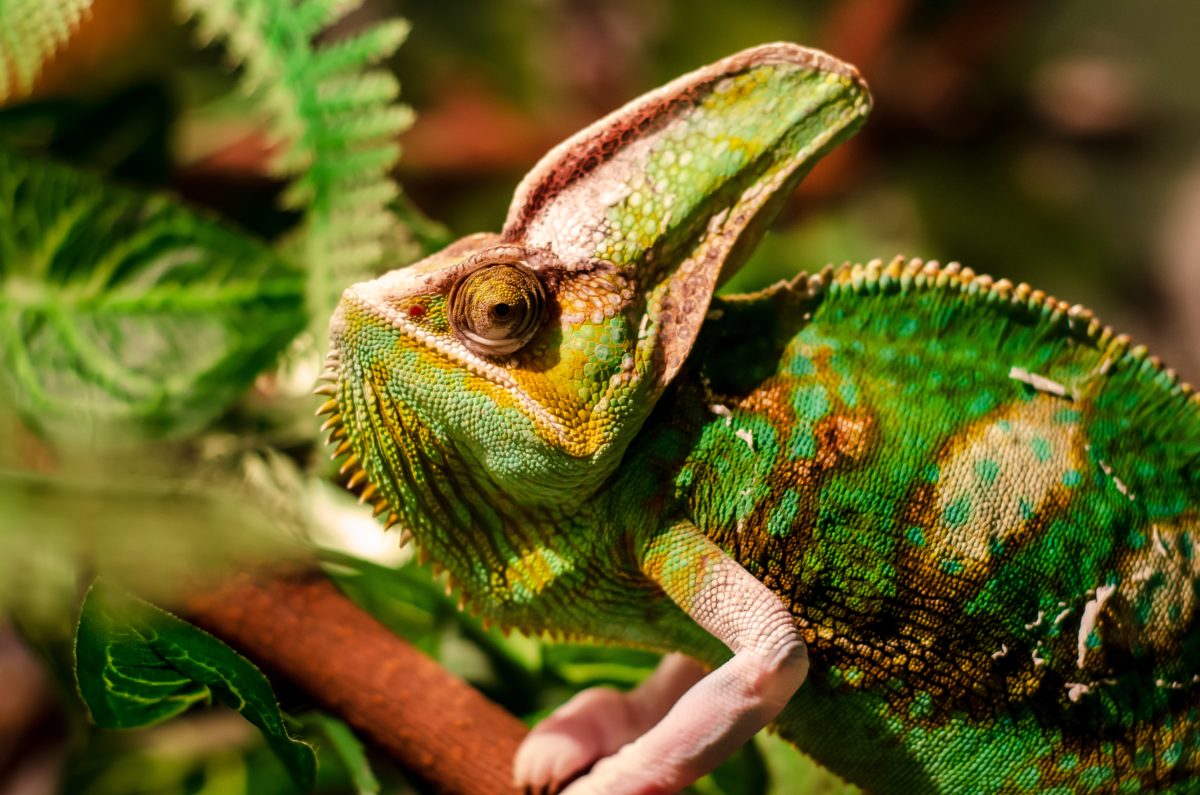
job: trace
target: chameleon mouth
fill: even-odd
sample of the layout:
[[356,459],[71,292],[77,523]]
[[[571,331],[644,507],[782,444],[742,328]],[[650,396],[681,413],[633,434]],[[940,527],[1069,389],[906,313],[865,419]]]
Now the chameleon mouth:
[[[392,510],[386,498],[380,491],[375,483],[371,482],[359,456],[352,448],[343,414],[351,406],[343,404],[340,354],[335,346],[326,356],[324,370],[318,378],[318,385],[312,392],[327,399],[315,412],[317,417],[327,417],[319,428],[322,433],[328,432],[327,445],[334,448],[330,456],[333,461],[342,460],[337,472],[346,488],[357,495],[360,504],[372,503],[374,518],[387,514],[385,530],[400,523],[400,516]],[[413,538],[410,531],[401,529],[401,547]]]

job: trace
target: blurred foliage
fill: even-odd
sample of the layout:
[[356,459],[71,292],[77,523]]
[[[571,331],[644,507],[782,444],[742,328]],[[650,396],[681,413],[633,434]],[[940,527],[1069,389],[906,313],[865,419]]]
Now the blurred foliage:
[[[657,661],[644,651],[558,645],[482,628],[336,484],[315,435],[308,395],[325,341],[314,330],[344,284],[428,253],[461,234],[500,227],[514,184],[552,144],[638,93],[745,46],[782,38],[818,45],[858,65],[876,93],[876,111],[861,135],[814,170],[730,290],[746,290],[844,259],[863,260],[900,251],[1029,282],[1071,302],[1085,302],[1194,378],[1200,377],[1200,97],[1187,77],[1200,70],[1200,9],[1192,0],[1162,0],[1151,8],[1118,0],[513,0],[464,7],[413,0],[372,0],[340,19],[334,0],[0,0],[0,785],[40,771],[50,792],[125,793],[289,793],[297,790],[262,736],[233,712],[218,705],[149,728],[113,732],[85,721],[72,678],[71,636],[82,595],[97,572],[151,600],[168,604],[180,584],[218,576],[231,566],[314,554],[346,593],[446,666],[531,723],[582,687],[639,682]],[[317,747],[319,792],[415,792],[398,770],[284,687],[290,729]],[[851,791],[769,733],[693,788],[699,793],[833,793]],[[66,10],[45,39],[25,38],[14,9]],[[419,121],[395,102],[401,80]]]

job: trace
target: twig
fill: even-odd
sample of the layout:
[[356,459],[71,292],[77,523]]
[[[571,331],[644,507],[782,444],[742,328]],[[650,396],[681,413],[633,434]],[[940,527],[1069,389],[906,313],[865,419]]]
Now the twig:
[[518,720],[394,634],[346,598],[322,575],[311,573],[273,577],[241,575],[217,589],[189,599],[186,608],[191,618],[268,670],[286,677],[327,709],[345,719],[359,734],[392,755],[405,769],[429,783],[438,792],[459,795],[488,795],[515,791],[511,784],[512,756],[527,730]]

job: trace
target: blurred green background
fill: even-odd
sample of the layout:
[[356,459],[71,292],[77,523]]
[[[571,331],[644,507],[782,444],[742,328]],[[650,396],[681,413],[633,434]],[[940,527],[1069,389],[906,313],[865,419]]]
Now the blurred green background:
[[[499,228],[516,181],[552,144],[621,103],[685,71],[753,44],[782,39],[817,46],[858,65],[876,95],[876,109],[862,133],[814,170],[730,290],[749,290],[831,262],[906,255],[961,263],[1091,307],[1105,321],[1146,344],[1192,382],[1200,380],[1200,70],[1200,6],[1192,0],[1068,0],[1052,3],[969,0],[753,0],[426,2],[371,0],[340,23],[344,31],[396,14],[410,21],[413,33],[389,63],[416,115],[395,174],[407,196],[387,262],[395,267],[460,234]],[[0,793],[286,793],[292,786],[253,728],[222,708],[202,710],[153,729],[112,733],[88,727],[69,675],[71,623],[81,584],[94,570],[117,575],[168,601],[175,576],[228,561],[300,555],[315,540],[344,590],[387,623],[519,716],[532,720],[584,685],[634,683],[654,665],[652,654],[549,645],[484,630],[456,612],[437,584],[320,470],[304,470],[316,456],[307,356],[325,343],[308,339],[222,418],[188,443],[98,451],[81,439],[50,442],[4,413],[0,500]],[[53,156],[133,186],[167,189],[271,241],[287,235],[297,216],[277,209],[284,183],[266,167],[272,147],[255,104],[233,90],[236,77],[215,49],[198,49],[164,0],[96,0],[91,16],[44,72],[32,95],[0,107],[0,142]],[[842,788],[775,740],[765,736],[696,789],[709,794],[834,792]],[[361,759],[321,744],[320,791],[413,791],[401,772],[372,753],[373,786]],[[282,689],[281,702],[316,738],[324,731],[301,694]],[[200,468],[224,473],[201,489],[181,489]]]

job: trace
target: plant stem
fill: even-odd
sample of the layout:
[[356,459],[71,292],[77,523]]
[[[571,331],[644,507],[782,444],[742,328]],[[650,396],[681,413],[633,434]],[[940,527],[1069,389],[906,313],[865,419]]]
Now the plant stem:
[[516,718],[452,675],[406,641],[398,637],[340,593],[328,579],[315,572],[282,575],[240,575],[216,589],[190,598],[186,605],[189,617],[270,671],[290,680],[326,709],[341,717],[366,739],[387,752],[409,772],[429,783],[437,792],[467,795],[485,795],[515,791],[510,780],[513,754],[527,730]]

